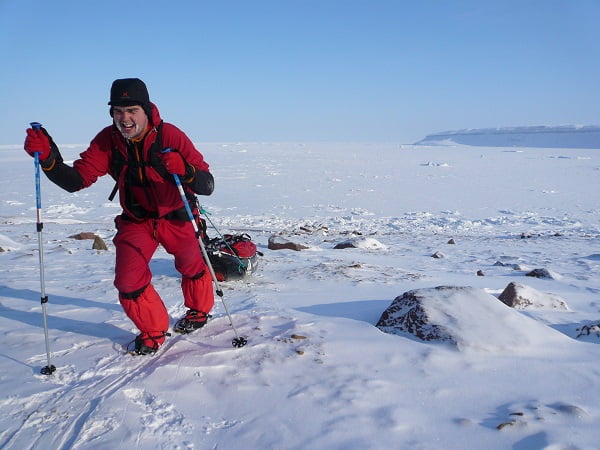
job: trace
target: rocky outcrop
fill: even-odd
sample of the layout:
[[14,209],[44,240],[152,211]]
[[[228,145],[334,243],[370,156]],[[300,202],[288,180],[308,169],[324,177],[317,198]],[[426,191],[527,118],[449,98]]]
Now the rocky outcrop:
[[109,250],[106,244],[102,238],[94,233],[90,232],[82,232],[68,237],[77,240],[93,240],[92,249],[97,250]]
[[268,249],[273,250],[279,250],[288,249],[296,251],[304,250],[309,248],[309,247],[286,239],[282,237],[277,235],[269,236],[268,243]]
[[516,309],[553,309],[568,310],[567,304],[563,299],[553,294],[544,294],[531,287],[513,282],[510,282],[498,298],[506,305]]
[[421,341],[445,343],[461,351],[467,349],[490,351],[511,351],[533,346],[545,348],[549,345],[559,345],[570,338],[557,331],[505,305],[494,296],[481,289],[457,286],[439,286],[434,288],[415,289],[395,298],[391,304],[382,314],[376,325],[381,331]]

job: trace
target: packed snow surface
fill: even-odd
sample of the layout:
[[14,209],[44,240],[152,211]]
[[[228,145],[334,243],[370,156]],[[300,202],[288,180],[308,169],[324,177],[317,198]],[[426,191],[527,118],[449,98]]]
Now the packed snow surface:
[[[123,352],[137,332],[120,307],[113,285],[114,249],[111,242],[119,204],[107,201],[113,182],[106,177],[84,191],[69,195],[42,177],[42,216],[47,320],[53,375],[39,374],[47,363],[41,302],[33,161],[17,146],[0,146],[0,309],[1,349],[0,448],[7,449],[392,449],[588,449],[597,448],[600,419],[600,245],[600,152],[584,148],[475,147],[380,144],[266,143],[198,143],[216,178],[216,194],[200,200],[219,231],[250,233],[263,254],[257,271],[245,280],[221,284],[237,331],[249,341],[245,348],[232,348],[234,333],[219,298],[208,326],[196,333],[171,337],[154,357],[134,357]],[[430,301],[448,302],[435,310],[444,326],[458,333],[460,346],[422,341],[413,336],[384,333],[374,325],[395,297],[414,289],[434,296],[436,286],[471,287]],[[168,253],[160,248],[152,262],[153,282],[174,321],[183,314],[179,276]],[[569,308],[510,309],[496,298],[511,281],[529,288],[538,301],[561,298]],[[267,249],[268,238],[273,234],[308,247],[301,251]],[[69,239],[78,232],[93,232],[108,242],[108,251],[91,250],[92,241]],[[558,276],[549,279],[526,277],[527,271],[541,267]],[[73,161],[85,146],[64,146],[64,160]],[[337,243],[353,241],[354,248],[334,249]]]

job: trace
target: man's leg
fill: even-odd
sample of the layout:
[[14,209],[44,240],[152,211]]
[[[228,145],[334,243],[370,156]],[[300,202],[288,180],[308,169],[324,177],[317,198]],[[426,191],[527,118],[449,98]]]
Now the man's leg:
[[158,241],[153,236],[153,221],[146,221],[140,223],[124,220],[119,216],[116,221],[118,232],[113,240],[116,250],[115,275],[115,286],[119,293],[119,299],[124,311],[142,333],[138,338],[143,346],[157,349],[164,341],[164,336],[169,327],[169,320],[168,313],[160,297],[151,284],[152,275],[148,264],[158,245]]
[[211,276],[202,255],[197,238],[190,223],[176,220],[163,220],[163,225],[159,226],[161,243],[168,252],[174,255],[176,269],[183,275],[181,284],[184,300],[184,305],[194,313],[193,318],[198,322],[204,324],[207,316],[214,304],[214,293]]

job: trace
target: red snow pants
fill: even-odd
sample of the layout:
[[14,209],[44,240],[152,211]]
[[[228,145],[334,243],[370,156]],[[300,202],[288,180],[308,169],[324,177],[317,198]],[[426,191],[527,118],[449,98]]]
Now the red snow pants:
[[119,293],[119,300],[126,314],[141,332],[153,336],[160,336],[169,329],[169,317],[165,305],[151,283],[152,276],[149,263],[159,244],[170,254],[174,256],[174,266],[182,275],[181,287],[183,292],[184,304],[189,309],[209,313],[214,304],[214,295],[211,276],[202,255],[192,224],[188,221],[182,221],[174,219],[148,219],[141,222],[132,221],[119,215],[116,219],[117,233],[113,240],[116,250],[115,275],[114,284]]

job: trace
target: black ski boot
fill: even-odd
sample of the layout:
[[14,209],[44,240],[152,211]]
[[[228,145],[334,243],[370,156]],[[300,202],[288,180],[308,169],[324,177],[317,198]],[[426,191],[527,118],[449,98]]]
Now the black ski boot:
[[157,336],[152,336],[147,333],[142,333],[136,337],[134,341],[130,342],[128,346],[128,352],[137,355],[150,355],[156,353],[157,351],[164,342],[166,336],[170,336],[170,334],[166,332],[161,332],[163,333]]
[[212,316],[207,313],[193,310],[189,309],[183,318],[177,321],[173,328],[173,331],[184,334],[190,333],[203,327]]

